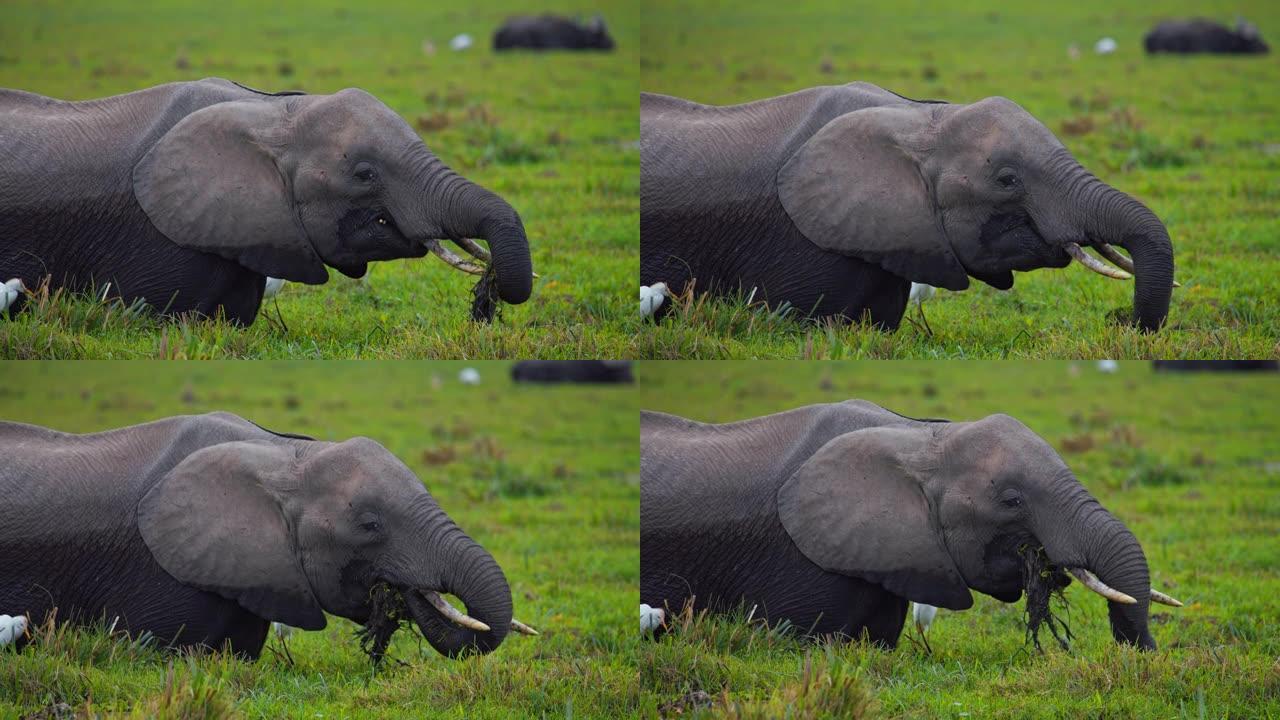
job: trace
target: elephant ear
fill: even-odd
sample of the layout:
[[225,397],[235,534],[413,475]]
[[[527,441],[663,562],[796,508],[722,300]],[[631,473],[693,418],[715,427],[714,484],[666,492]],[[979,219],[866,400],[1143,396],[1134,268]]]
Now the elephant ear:
[[283,101],[248,100],[223,102],[195,111],[176,124],[148,151],[133,169],[133,192],[154,226],[173,242],[182,247],[218,255],[264,275],[310,284],[325,283],[329,274],[309,240],[294,209],[291,192],[273,153],[285,144],[289,125]]
[[953,252],[942,229],[928,188],[916,159],[903,147],[902,139],[911,133],[927,131],[927,119],[917,109],[889,106],[862,109],[839,116],[817,131],[783,166],[776,177],[780,201],[793,223],[809,240],[822,249],[874,263],[903,278],[955,291],[969,287],[968,275]]
[[909,600],[956,610],[972,607],[973,597],[946,549],[917,475],[927,464],[930,428],[881,427],[859,430],[836,437],[820,448],[780,489],[777,498],[779,517],[790,538],[807,558],[828,572],[865,579]]
[[323,629],[327,620],[304,574],[281,500],[297,487],[299,473],[294,448],[261,441],[237,441],[207,447],[188,456],[151,488],[138,505],[139,531],[158,564],[180,582],[227,597],[258,616],[308,630]]

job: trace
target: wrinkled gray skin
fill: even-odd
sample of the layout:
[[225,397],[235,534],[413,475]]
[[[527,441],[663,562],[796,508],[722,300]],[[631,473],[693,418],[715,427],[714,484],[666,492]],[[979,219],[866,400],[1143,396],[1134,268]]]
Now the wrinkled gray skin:
[[1155,649],[1148,627],[1149,573],[1144,554],[1133,534],[1090,495],[1050,446],[1016,419],[998,414],[973,422],[923,421],[902,417],[863,400],[807,407],[730,424],[709,425],[655,412],[642,412],[641,602],[678,611],[687,600],[714,611],[755,608],[754,616],[775,623],[786,620],[810,635],[862,636],[887,647],[897,646],[909,600],[956,610],[970,608],[972,589],[1011,603],[1019,598],[1023,587],[1019,545],[1043,546],[1055,567],[1084,567],[1138,602],[1132,606],[1109,603],[1112,632],[1117,641]]
[[[55,606],[58,620],[84,624],[104,620],[136,636],[148,630],[165,646],[223,648],[254,659],[259,655],[271,620],[314,631],[326,625],[325,612],[363,623],[369,618],[369,587],[383,581],[401,591],[422,633],[436,650],[451,657],[469,648],[486,653],[498,646],[509,631],[513,604],[505,577],[493,558],[454,524],[410,470],[382,446],[364,437],[333,444],[271,433],[232,414],[184,416],[95,434],[73,435],[28,425],[0,422],[0,555],[0,614],[29,614],[38,625]],[[481,634],[449,622],[418,594],[430,590],[455,594],[466,605],[468,614],[491,627]]]
[[248,326],[259,311],[266,276],[315,285],[328,281],[327,265],[351,277],[362,277],[370,261],[424,256],[429,241],[483,237],[492,250],[498,296],[510,304],[528,299],[533,275],[523,223],[513,208],[495,194],[455,174],[434,155],[401,117],[368,93],[352,88],[332,95],[264,94],[219,78],[162,85],[129,94],[81,102],[66,102],[16,90],[0,91],[0,282],[17,276],[33,289],[48,275],[54,287],[104,289],[130,303],[139,297],[163,312],[214,315],[221,309],[231,321]]
[[992,97],[969,105],[913,101],[865,82],[818,88],[740,105],[717,107],[661,95],[641,94],[641,283],[664,282],[677,294],[695,277],[697,290],[718,293],[749,292],[775,306],[788,301],[802,314],[870,321],[889,330],[899,326],[912,281],[959,291],[968,287],[970,275],[1000,290],[1013,286],[1013,272],[1068,265],[1067,243],[1126,247],[1136,267],[1133,320],[1145,330],[1156,330],[1167,317],[1174,273],[1172,247],[1164,224],[1139,201],[1103,183],[1082,167],[1049,130],[1014,102]]

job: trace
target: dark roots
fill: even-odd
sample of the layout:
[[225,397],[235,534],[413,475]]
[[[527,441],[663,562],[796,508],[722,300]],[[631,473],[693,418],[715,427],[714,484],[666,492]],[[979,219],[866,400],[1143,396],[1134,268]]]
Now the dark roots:
[[1066,579],[1061,570],[1050,565],[1043,547],[1034,548],[1024,545],[1018,550],[1023,559],[1023,581],[1026,598],[1025,619],[1027,626],[1027,638],[1039,652],[1044,653],[1038,635],[1042,624],[1047,624],[1054,638],[1063,650],[1070,650],[1069,642],[1073,637],[1070,628],[1062,617],[1058,616],[1050,607],[1050,600],[1055,597],[1065,612],[1067,604],[1064,592]]
[[384,583],[373,586],[370,592],[371,611],[367,622],[356,633],[363,651],[369,655],[375,669],[379,667],[394,634],[402,624],[411,621],[404,601],[400,593]]
[[492,321],[498,309],[499,305],[496,282],[496,271],[491,263],[473,289],[473,302],[471,312],[471,318],[475,321],[488,323]]

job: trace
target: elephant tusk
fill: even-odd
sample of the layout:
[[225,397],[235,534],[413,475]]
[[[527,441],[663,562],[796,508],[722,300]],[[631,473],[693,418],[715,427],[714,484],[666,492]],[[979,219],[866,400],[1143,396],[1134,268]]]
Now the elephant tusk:
[[1069,242],[1064,246],[1068,253],[1076,260],[1089,269],[1099,274],[1115,279],[1131,279],[1133,276],[1126,272],[1109,266],[1097,259],[1087,254],[1078,244]]
[[[1136,270],[1132,260],[1122,254],[1112,246],[1106,243],[1100,243],[1096,248],[1102,256],[1123,270],[1136,275]],[[1175,289],[1182,286],[1176,280],[1172,282]]]
[[1082,568],[1068,568],[1069,572],[1081,582],[1084,586],[1111,601],[1126,604],[1133,604],[1137,602],[1133,597],[1109,587],[1090,571]]
[[1183,607],[1183,603],[1180,601],[1153,588],[1151,590],[1151,601],[1158,603],[1175,607]]
[[1136,274],[1136,270],[1132,260],[1122,254],[1112,246],[1106,243],[1099,243],[1096,247],[1097,251],[1105,258],[1118,267],[1132,274]]
[[[448,264],[454,268],[473,275],[483,275],[487,270],[485,266],[465,260],[441,245],[439,241],[433,240],[426,243],[430,250]],[[491,260],[491,256],[489,252],[474,242],[468,239],[454,240],[472,255],[481,260],[487,262]],[[541,277],[535,272],[530,273],[535,280]]]
[[538,636],[540,632],[512,617],[511,624],[512,629],[522,634],[532,636]]
[[430,251],[452,267],[469,274],[478,275],[482,275],[487,271],[484,266],[464,260],[454,253],[441,245],[439,241],[433,240],[427,243],[428,247]]
[[492,258],[490,252],[472,240],[467,238],[459,238],[454,240],[457,244],[473,256],[485,262],[490,262]]
[[480,632],[487,632],[491,629],[488,625],[461,612],[451,605],[435,591],[427,591],[422,593],[432,606],[447,618],[456,624]]

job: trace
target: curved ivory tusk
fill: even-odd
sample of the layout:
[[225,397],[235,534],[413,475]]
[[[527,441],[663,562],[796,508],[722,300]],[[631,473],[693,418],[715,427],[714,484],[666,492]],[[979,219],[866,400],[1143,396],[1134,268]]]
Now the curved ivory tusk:
[[1183,607],[1183,603],[1180,601],[1153,588],[1151,590],[1151,601],[1158,603],[1175,607]]
[[539,632],[527,625],[513,618],[511,620],[511,628],[517,632],[525,635],[534,636],[538,636]]
[[[1098,252],[1105,258],[1120,268],[1132,274],[1137,274],[1135,267],[1131,259],[1122,254],[1112,246],[1106,243],[1100,243],[1097,247]],[[1172,282],[1175,289],[1182,286],[1176,280]]]
[[432,253],[454,268],[473,275],[483,275],[486,271],[484,266],[464,260],[448,249],[442,246],[439,241],[430,241],[427,245]]
[[1094,574],[1084,568],[1069,568],[1068,571],[1080,581],[1084,586],[1111,601],[1126,604],[1133,604],[1137,602],[1133,597],[1109,587]]
[[448,603],[444,598],[434,591],[426,591],[421,594],[443,615],[448,619],[458,625],[481,632],[487,632],[491,629],[488,625],[461,612]]
[[492,258],[490,252],[478,244],[473,240],[466,238],[459,238],[454,240],[457,244],[470,254],[475,257],[485,262],[490,262]]
[[1076,243],[1066,243],[1065,248],[1072,257],[1089,269],[1099,274],[1115,279],[1131,279],[1133,275],[1109,266],[1089,255]]
[[1126,271],[1132,274],[1136,274],[1136,269],[1131,259],[1122,254],[1114,247],[1106,243],[1099,243],[1096,248],[1100,255],[1121,269]]

